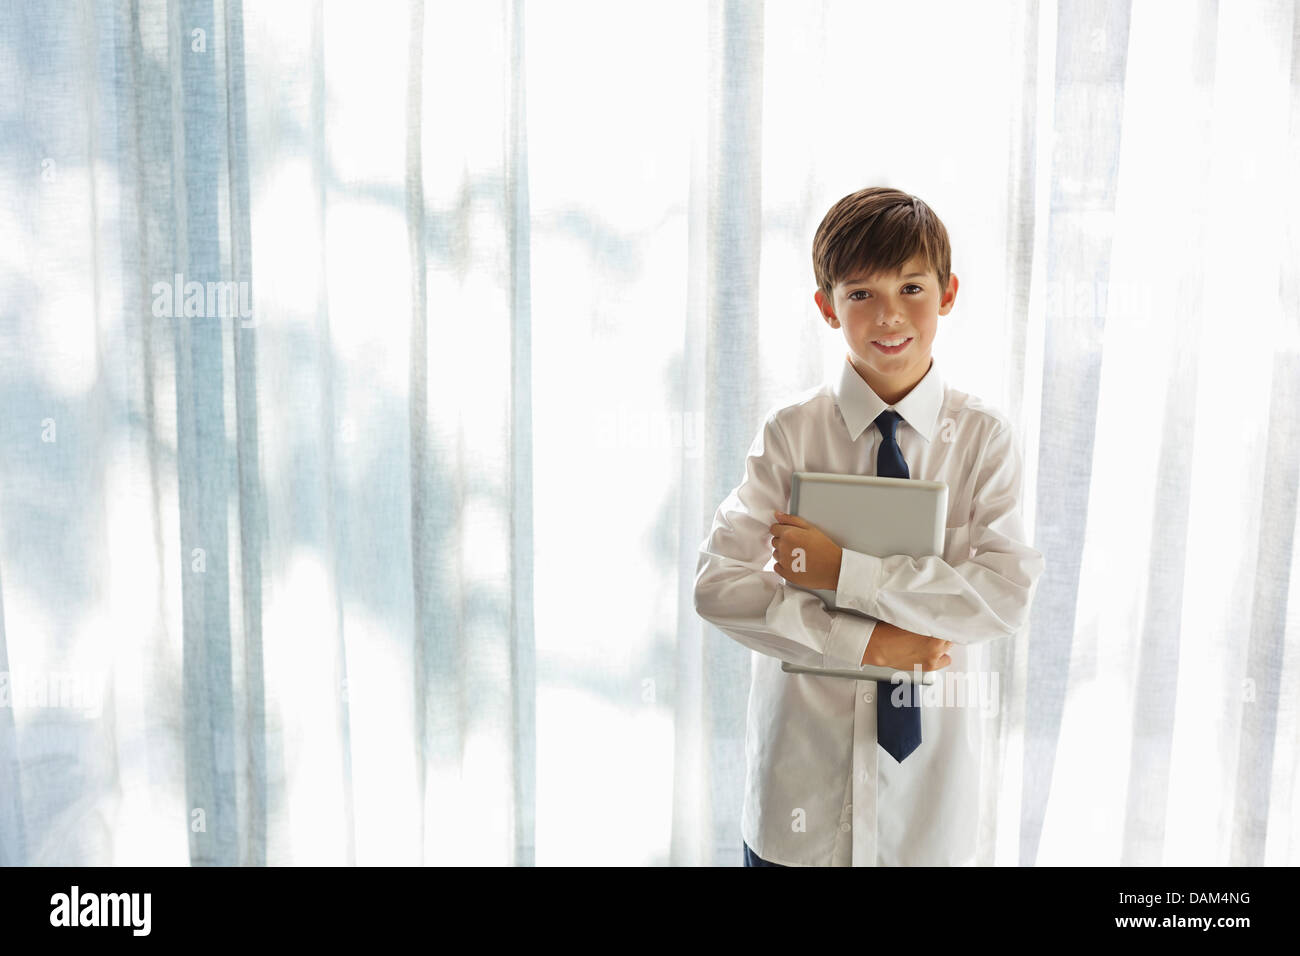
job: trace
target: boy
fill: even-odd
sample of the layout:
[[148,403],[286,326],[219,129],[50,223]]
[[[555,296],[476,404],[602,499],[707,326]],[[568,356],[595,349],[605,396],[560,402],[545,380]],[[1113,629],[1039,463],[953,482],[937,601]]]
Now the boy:
[[[753,651],[746,743],[747,771],[742,826],[744,865],[974,865],[984,724],[973,697],[997,697],[996,673],[990,683],[986,642],[1014,635],[1025,622],[1044,557],[1025,541],[1020,506],[1022,465],[1017,438],[1003,414],[943,382],[930,352],[940,316],[949,314],[958,292],[946,229],[926,204],[902,191],[874,186],[846,196],[829,209],[814,238],[815,302],[830,328],[843,330],[849,353],[836,376],[768,415],[748,453],[744,478],[720,506],[700,555],[693,600],[698,614]],[[818,528],[781,510],[788,506],[792,472],[803,470],[946,481],[950,492],[943,557],[873,556],[842,549]],[[855,668],[868,664],[941,671],[936,686],[911,699],[901,684],[783,672],[782,660],[817,667]],[[836,591],[836,606],[859,614],[826,610],[818,596],[785,583]]]

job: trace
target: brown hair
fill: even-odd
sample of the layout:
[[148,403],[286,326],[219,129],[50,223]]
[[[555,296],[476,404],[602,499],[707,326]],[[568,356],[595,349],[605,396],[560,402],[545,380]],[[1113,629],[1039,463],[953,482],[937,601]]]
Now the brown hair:
[[897,189],[886,187],[867,187],[837,201],[826,214],[818,228],[813,241],[813,269],[818,286],[833,303],[833,284],[845,278],[896,271],[917,254],[922,254],[938,277],[940,295],[946,290],[951,267],[951,251],[946,228],[929,206],[917,197]]

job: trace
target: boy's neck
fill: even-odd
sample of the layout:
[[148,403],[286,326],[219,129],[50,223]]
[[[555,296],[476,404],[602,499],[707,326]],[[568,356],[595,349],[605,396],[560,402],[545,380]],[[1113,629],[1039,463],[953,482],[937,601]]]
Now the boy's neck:
[[910,379],[884,380],[873,374],[869,374],[854,361],[854,357],[850,352],[848,360],[860,377],[886,404],[891,406],[902,400],[928,373],[934,358],[930,358],[924,371]]

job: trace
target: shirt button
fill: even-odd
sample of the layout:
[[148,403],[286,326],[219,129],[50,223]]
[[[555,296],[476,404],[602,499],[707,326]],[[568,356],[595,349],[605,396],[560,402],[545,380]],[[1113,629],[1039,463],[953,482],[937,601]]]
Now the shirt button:
[[871,703],[873,700],[873,695],[870,693],[864,693],[863,699],[865,703]]
[[850,824],[847,822],[841,824],[840,828],[842,832],[849,832],[851,828]]

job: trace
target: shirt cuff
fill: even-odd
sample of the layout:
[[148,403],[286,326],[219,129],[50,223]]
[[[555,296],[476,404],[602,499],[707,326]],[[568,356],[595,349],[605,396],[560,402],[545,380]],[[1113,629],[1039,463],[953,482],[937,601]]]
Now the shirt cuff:
[[883,566],[882,560],[875,556],[842,548],[841,567],[836,589],[835,602],[837,607],[851,609],[875,618],[875,604]]
[[877,622],[873,619],[860,618],[855,615],[832,613],[832,624],[828,637],[822,666],[829,668],[861,667],[870,638]]

